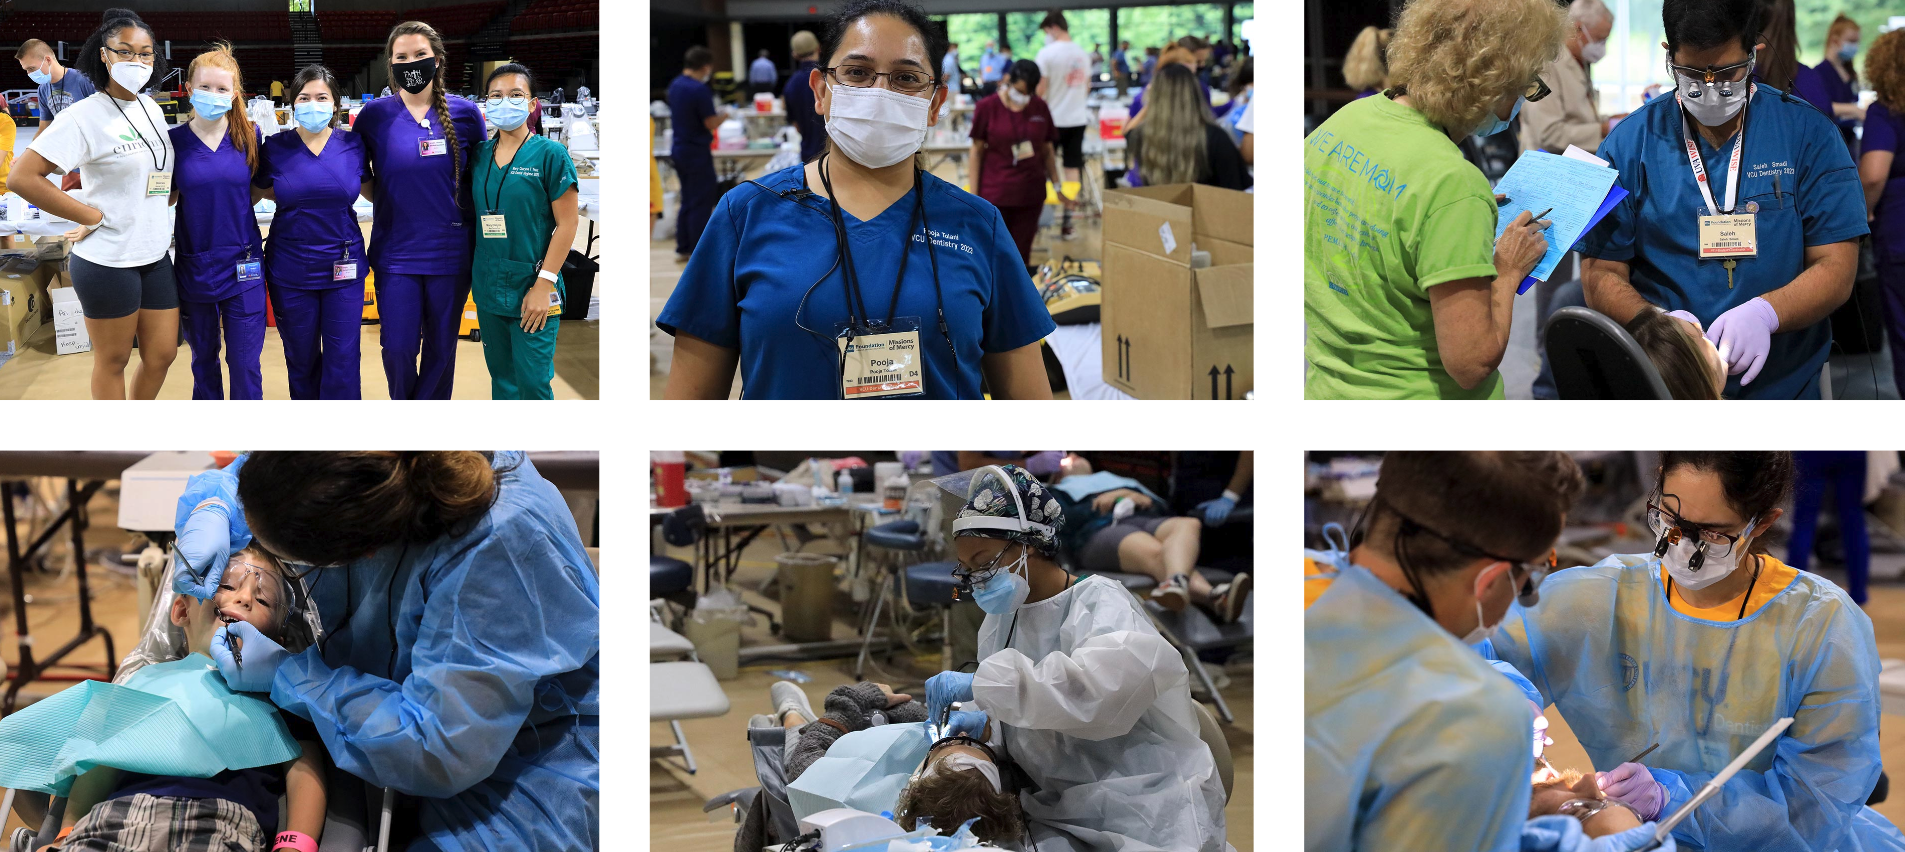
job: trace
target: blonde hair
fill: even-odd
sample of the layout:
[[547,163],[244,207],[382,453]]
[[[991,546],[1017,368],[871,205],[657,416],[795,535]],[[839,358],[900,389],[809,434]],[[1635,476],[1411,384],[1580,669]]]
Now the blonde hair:
[[1346,83],[1354,90],[1383,89],[1388,87],[1389,72],[1385,55],[1393,35],[1393,30],[1369,26],[1364,28],[1352,44],[1344,60],[1343,73]]
[[1896,114],[1905,115],[1905,30],[1895,30],[1880,35],[1867,51],[1865,59],[1866,78],[1876,93],[1878,101]]
[[1138,166],[1145,182],[1154,186],[1196,182],[1208,157],[1206,125],[1215,122],[1188,65],[1160,66],[1146,92],[1145,117]]
[[242,73],[228,42],[214,41],[208,50],[195,57],[189,64],[185,74],[184,84],[189,91],[193,85],[196,73],[202,67],[217,68],[229,72],[233,79],[232,104],[226,115],[228,136],[234,148],[244,154],[249,170],[255,173],[257,166],[257,134],[246,113]]
[[1402,13],[1387,52],[1392,86],[1404,90],[1414,108],[1449,133],[1469,134],[1481,126],[1503,96],[1521,91],[1558,54],[1566,37],[1566,12],[1551,0],[1412,0]]

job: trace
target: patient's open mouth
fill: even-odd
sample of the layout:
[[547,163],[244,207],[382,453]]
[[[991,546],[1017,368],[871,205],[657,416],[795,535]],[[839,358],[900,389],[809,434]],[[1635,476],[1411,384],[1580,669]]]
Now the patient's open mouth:
[[218,620],[227,625],[234,624],[244,619],[228,610],[221,610],[217,616]]

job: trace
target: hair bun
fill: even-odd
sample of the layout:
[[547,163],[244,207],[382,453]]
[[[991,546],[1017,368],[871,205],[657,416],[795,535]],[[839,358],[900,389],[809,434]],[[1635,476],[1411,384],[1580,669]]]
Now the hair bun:
[[102,24],[124,19],[129,19],[143,23],[142,18],[134,10],[123,8],[109,8],[102,13]]

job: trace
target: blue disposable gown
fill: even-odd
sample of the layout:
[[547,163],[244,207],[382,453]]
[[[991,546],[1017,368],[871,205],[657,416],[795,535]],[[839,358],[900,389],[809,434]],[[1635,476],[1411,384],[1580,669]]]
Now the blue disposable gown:
[[559,492],[519,453],[497,454],[498,496],[490,511],[466,531],[428,543],[391,546],[343,567],[318,569],[308,581],[328,639],[280,667],[270,697],[282,708],[312,721],[338,769],[415,797],[425,841],[445,850],[578,850],[598,848],[599,585],[568,507]]
[[1669,795],[1662,814],[1674,812],[1780,717],[1793,716],[1794,724],[1673,832],[1683,850],[1905,850],[1899,830],[1865,803],[1880,774],[1878,660],[1871,622],[1842,590],[1818,576],[1801,571],[1785,590],[1741,621],[1713,622],[1687,616],[1670,607],[1659,579],[1659,561],[1650,555],[1616,555],[1593,566],[1563,570],[1545,581],[1537,608],[1514,607],[1485,652],[1515,665],[1562,714],[1596,766],[1606,771],[1655,742],[1661,743],[1645,763]]

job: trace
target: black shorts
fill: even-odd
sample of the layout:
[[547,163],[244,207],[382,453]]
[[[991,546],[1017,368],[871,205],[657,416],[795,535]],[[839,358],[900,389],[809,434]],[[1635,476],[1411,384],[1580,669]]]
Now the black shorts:
[[1132,516],[1106,526],[1094,532],[1077,553],[1077,565],[1085,570],[1097,572],[1122,572],[1118,555],[1118,548],[1123,539],[1133,534],[1144,533],[1155,535],[1160,527],[1171,518],[1162,516]]
[[95,264],[76,254],[70,256],[70,268],[74,289],[86,318],[102,320],[126,317],[140,310],[160,310],[177,309],[179,305],[174,271],[169,254],[151,263],[134,267],[112,267]]
[[1060,127],[1056,128],[1062,159],[1062,165],[1066,168],[1083,168],[1082,144],[1086,128],[1082,125],[1074,127]]

